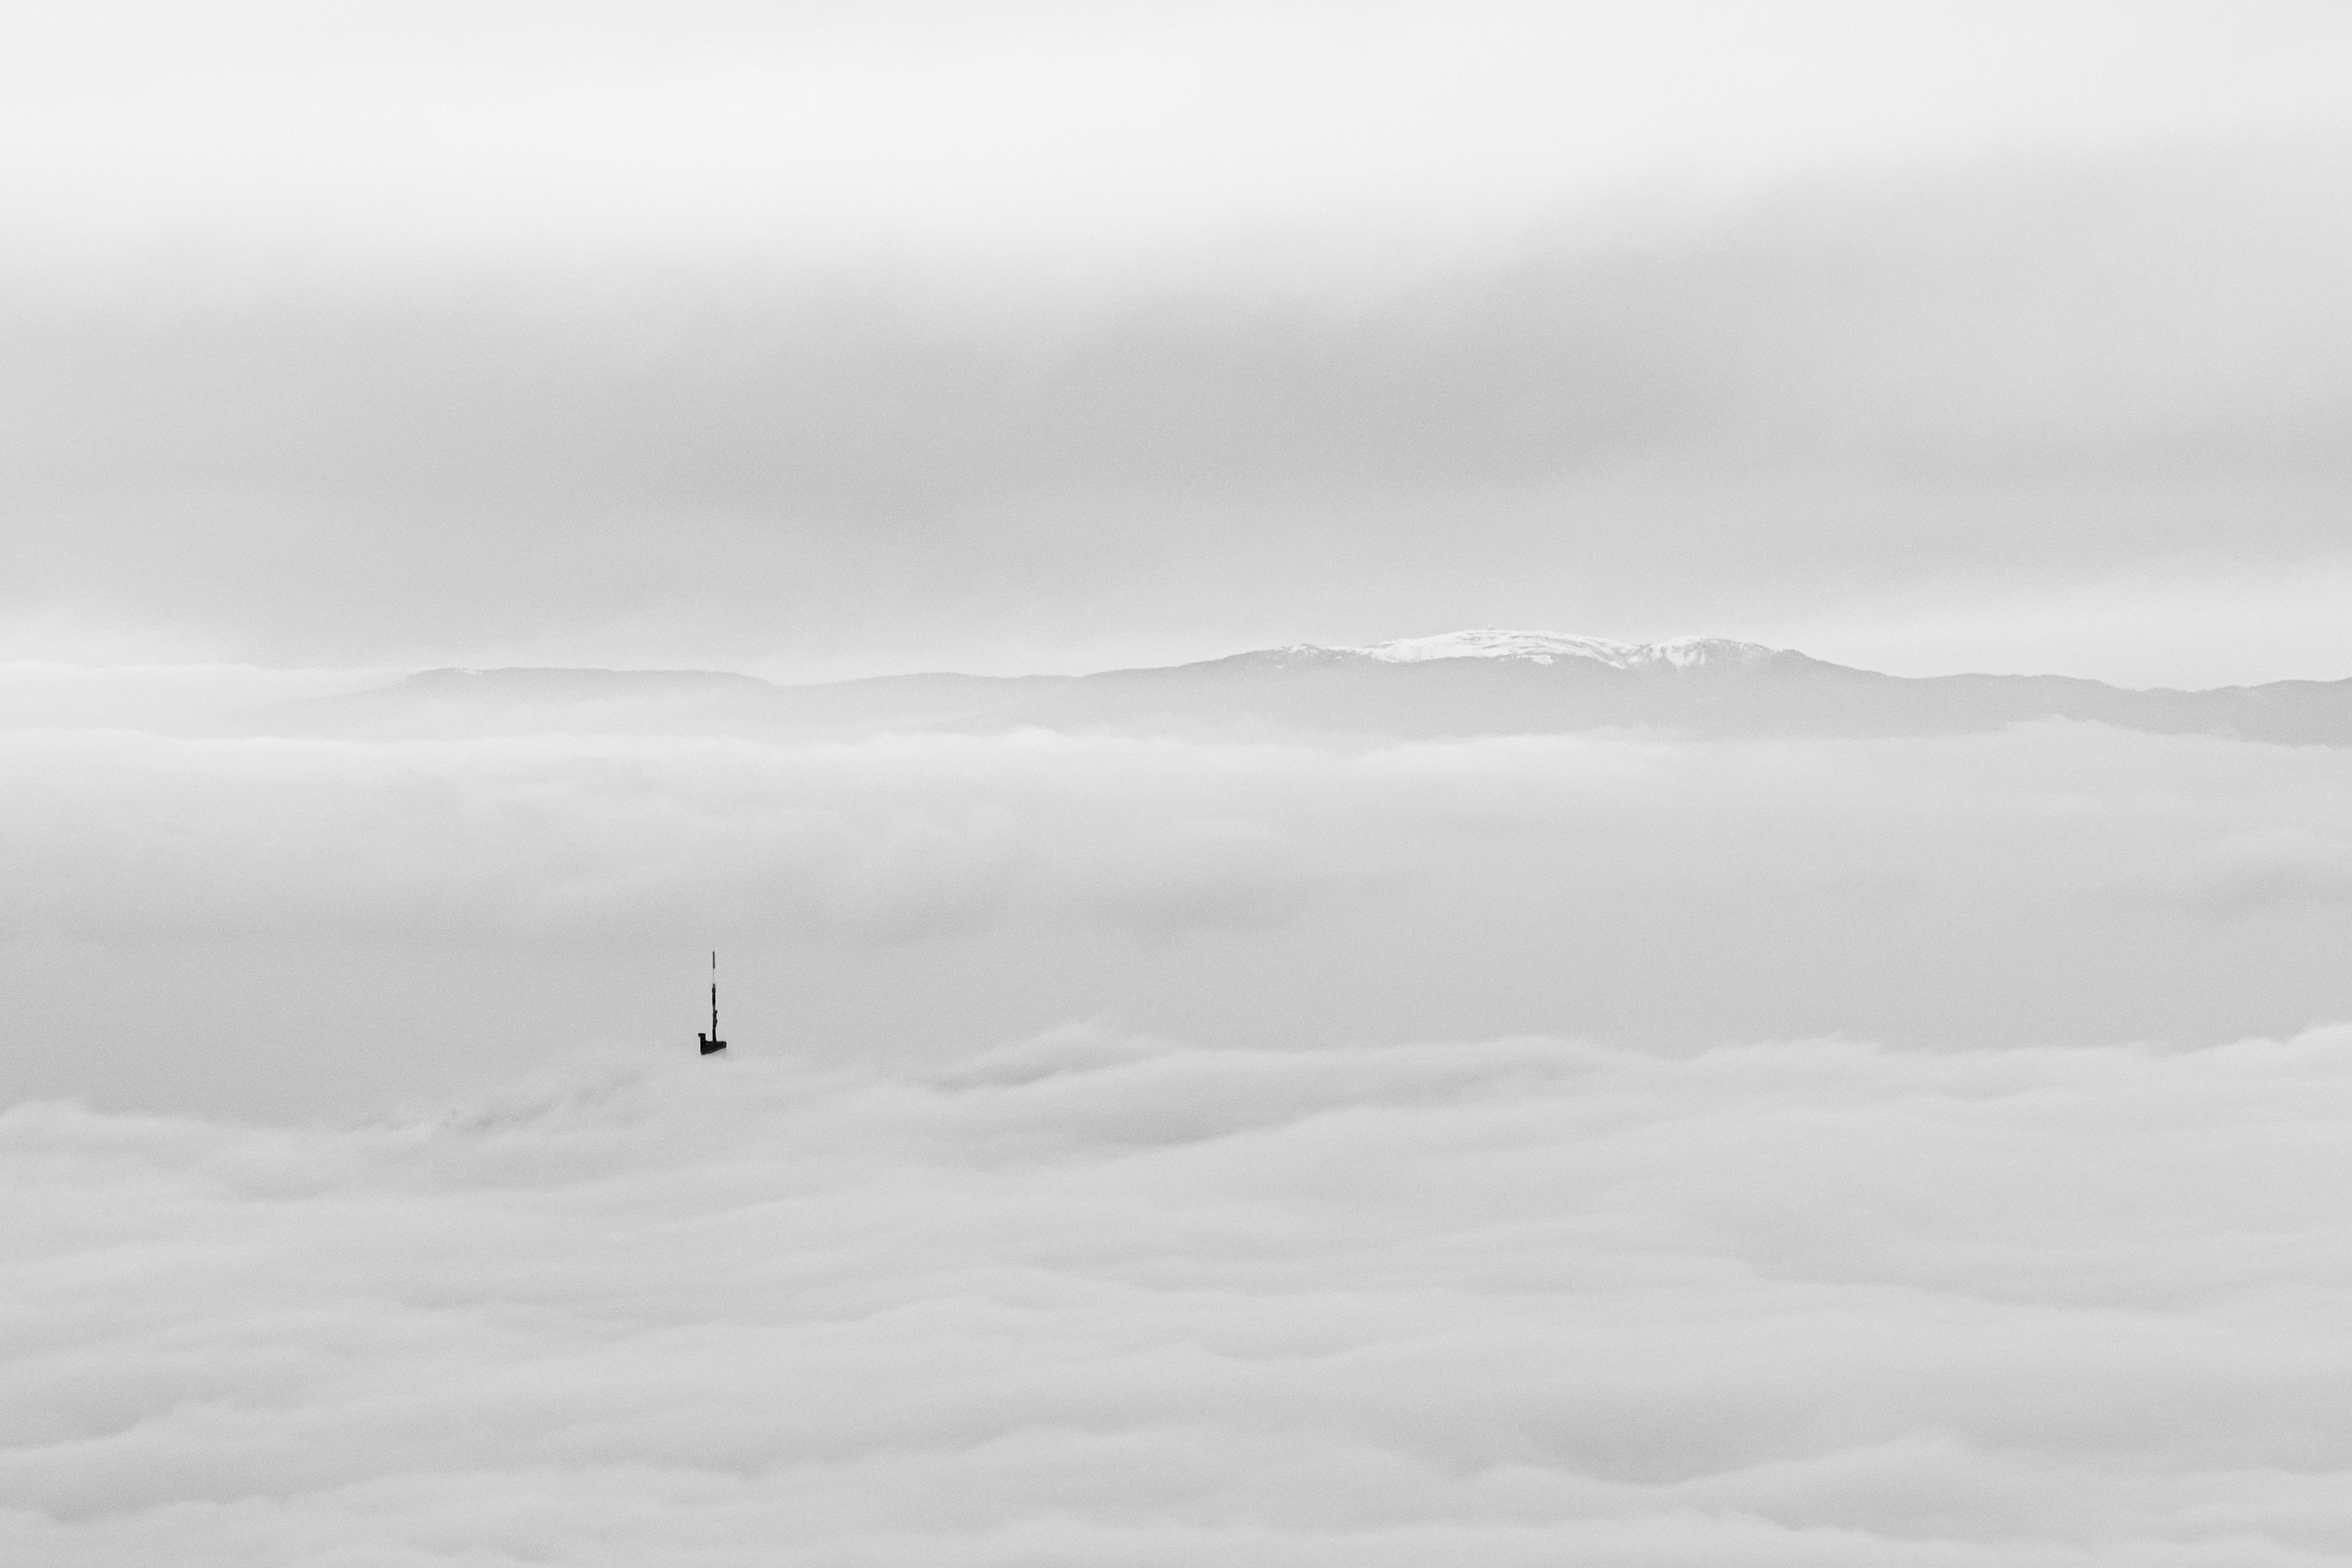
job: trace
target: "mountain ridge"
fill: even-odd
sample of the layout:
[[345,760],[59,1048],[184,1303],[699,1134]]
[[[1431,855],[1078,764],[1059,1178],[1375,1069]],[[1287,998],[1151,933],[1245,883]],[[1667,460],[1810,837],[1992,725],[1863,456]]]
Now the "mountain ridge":
[[1073,676],[981,676],[939,671],[793,686],[730,671],[530,668],[431,669],[367,691],[277,706],[270,720],[305,731],[436,734],[518,733],[547,729],[763,735],[891,730],[967,731],[1028,728],[1234,733],[1295,731],[1403,738],[1651,728],[1723,735],[1896,736],[1978,732],[2039,719],[2075,720],[2159,733],[2209,733],[2286,743],[2352,744],[2352,681],[2293,680],[2200,690],[2131,689],[2065,675],[1896,677],[1735,639],[1694,637],[1637,644],[1548,632],[1480,628],[1360,647],[1295,644],[1173,666],[1129,668]]

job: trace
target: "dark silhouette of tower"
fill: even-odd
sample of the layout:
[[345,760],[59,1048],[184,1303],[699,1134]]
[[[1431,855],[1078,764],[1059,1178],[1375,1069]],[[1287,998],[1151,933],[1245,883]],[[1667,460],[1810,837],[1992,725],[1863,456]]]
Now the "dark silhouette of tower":
[[709,1035],[698,1035],[701,1055],[706,1056],[727,1048],[727,1042],[719,1037],[716,979],[716,951],[711,953],[711,984],[710,987],[711,1016],[710,1029]]

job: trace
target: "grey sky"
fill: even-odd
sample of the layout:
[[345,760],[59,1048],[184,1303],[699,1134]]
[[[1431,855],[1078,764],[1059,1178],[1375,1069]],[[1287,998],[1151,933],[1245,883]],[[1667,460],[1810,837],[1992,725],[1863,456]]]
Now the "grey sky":
[[928,665],[1058,668],[1505,623],[1630,637],[1724,632],[1893,668],[2041,667],[2189,683],[2352,668],[2352,641],[2311,587],[2352,573],[2338,545],[2352,338],[2344,300],[2347,21],[2333,6],[1216,7],[814,8],[225,11],[198,33],[175,7],[37,20],[46,46],[16,55],[0,188],[14,216],[0,385],[15,436],[0,463],[11,554],[0,654],[280,663],[693,662],[814,677]]

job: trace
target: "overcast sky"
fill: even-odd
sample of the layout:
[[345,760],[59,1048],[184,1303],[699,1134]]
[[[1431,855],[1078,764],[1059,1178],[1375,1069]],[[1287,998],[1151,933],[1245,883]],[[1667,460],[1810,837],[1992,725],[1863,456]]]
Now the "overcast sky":
[[13,436],[0,452],[0,657],[316,667],[523,662],[721,665],[805,678],[919,668],[1064,669],[1508,624],[1626,637],[1729,634],[1900,671],[2038,668],[2182,684],[2351,673],[2347,489],[2352,17],[2336,5],[1795,5],[282,6],[16,7],[0,64],[0,401]]

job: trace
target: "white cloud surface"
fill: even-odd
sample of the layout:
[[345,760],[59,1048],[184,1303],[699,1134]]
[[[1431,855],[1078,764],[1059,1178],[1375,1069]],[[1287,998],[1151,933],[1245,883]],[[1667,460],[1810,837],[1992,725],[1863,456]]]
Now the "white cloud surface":
[[40,1563],[1426,1564],[2284,1565],[2339,1562],[2352,1548],[2352,1356],[2340,1328],[2352,1274],[2352,1037],[2338,1029],[2189,1051],[2030,1049],[1917,1054],[1837,1042],[1728,1047],[1681,1059],[1545,1039],[1239,1050],[1072,1030],[903,1072],[762,1059],[580,1064],[433,1116],[349,1130],[280,1130],[24,1104],[0,1119],[9,1277],[0,1552]]
[[1232,1046],[1339,1045],[1541,1032],[1685,1054],[1723,1041],[1838,1034],[1901,1047],[2219,1041],[2352,1016],[2352,811],[2347,752],[2049,724],[1987,736],[1889,742],[1701,742],[1660,735],[1580,735],[1365,747],[1061,734],[891,736],[822,744],[597,734],[382,742],[27,729],[0,735],[0,979],[12,999],[0,1096],[89,1095],[100,1106],[267,1117],[374,1110],[599,1047],[687,1039],[707,948],[723,949],[730,1027],[826,1062],[918,1064],[977,1041],[1026,1037],[1074,1019]]

